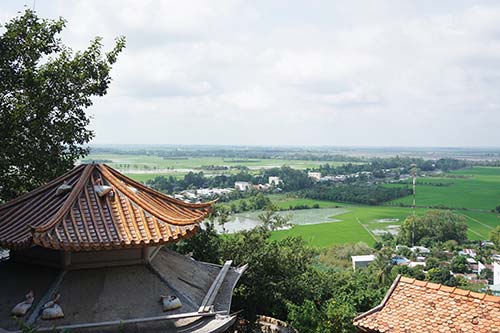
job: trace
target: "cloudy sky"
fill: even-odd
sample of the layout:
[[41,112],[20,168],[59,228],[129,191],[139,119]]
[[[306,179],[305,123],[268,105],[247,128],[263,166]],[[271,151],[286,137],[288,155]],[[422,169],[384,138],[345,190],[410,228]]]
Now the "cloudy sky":
[[[96,132],[94,143],[293,145],[404,146],[500,146],[500,1],[399,1],[269,1],[124,1],[70,1],[36,0],[35,9],[41,17],[64,17],[68,22],[62,40],[76,50],[84,48],[95,35],[104,37],[105,47],[110,50],[115,36],[126,35],[127,46],[112,71],[113,80],[108,95],[98,99],[88,111],[93,118],[92,127]],[[0,5],[0,23],[10,19],[27,4],[31,9],[33,1],[3,0]]]

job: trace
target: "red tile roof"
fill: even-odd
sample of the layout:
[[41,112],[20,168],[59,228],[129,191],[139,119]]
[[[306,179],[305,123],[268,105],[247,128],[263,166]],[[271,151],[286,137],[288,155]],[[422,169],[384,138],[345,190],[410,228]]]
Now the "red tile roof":
[[[208,216],[212,208],[212,203],[192,204],[181,201],[155,191],[121,174],[117,171],[104,164],[87,164],[81,165],[43,186],[0,206],[0,247],[15,249],[29,247],[34,244],[47,248],[68,250],[72,251],[135,247],[162,244],[180,239],[188,236],[197,230],[199,222]],[[62,184],[70,186],[64,191]]]
[[363,330],[369,332],[467,332],[484,333],[500,332],[500,297],[484,294],[398,276],[385,298],[380,305],[354,319],[354,325]]

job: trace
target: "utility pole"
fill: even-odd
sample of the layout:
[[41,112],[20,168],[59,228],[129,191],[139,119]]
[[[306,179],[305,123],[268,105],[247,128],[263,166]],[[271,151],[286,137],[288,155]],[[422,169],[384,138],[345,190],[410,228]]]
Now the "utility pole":
[[412,247],[415,246],[414,241],[414,223],[416,216],[416,182],[417,172],[417,168],[416,164],[412,164],[411,167],[411,171],[413,186],[413,203],[412,207],[413,211],[412,228]]

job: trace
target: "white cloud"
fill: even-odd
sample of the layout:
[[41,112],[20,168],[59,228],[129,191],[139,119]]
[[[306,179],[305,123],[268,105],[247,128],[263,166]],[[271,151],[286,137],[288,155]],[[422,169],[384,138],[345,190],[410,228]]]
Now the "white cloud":
[[[69,21],[63,40],[76,49],[82,49],[94,35],[104,36],[106,48],[110,48],[114,37],[124,34],[127,38],[127,47],[112,71],[114,80],[107,96],[99,99],[89,111],[93,116],[97,143],[161,143],[389,145],[497,145],[500,140],[500,96],[497,92],[500,83],[500,4],[489,0],[472,4],[467,1],[365,1],[300,3],[221,1],[81,1],[77,2],[38,0],[35,7],[41,16],[63,16]],[[10,17],[23,8],[17,1],[11,0],[0,6],[0,20]]]

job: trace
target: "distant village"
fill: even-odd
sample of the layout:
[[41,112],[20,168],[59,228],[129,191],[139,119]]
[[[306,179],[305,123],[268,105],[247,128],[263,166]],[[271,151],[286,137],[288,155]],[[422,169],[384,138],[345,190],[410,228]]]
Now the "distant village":
[[[254,184],[248,181],[235,181],[233,188],[204,188],[184,190],[178,193],[173,194],[174,198],[190,202],[199,202],[223,196],[235,191],[245,192],[253,190],[258,191],[267,192],[271,191],[275,193],[282,191],[283,180],[277,176],[269,176],[267,183],[262,183]],[[369,185],[374,178],[372,171],[362,171],[350,174],[328,175],[323,176],[321,172],[310,171],[306,174],[312,181],[319,183],[338,183],[338,184],[357,181],[366,181]],[[384,169],[380,171],[388,182],[401,182],[411,178],[410,174],[400,174],[392,169]]]
[[[471,248],[464,248],[457,251],[451,251],[447,250],[441,251],[447,258],[445,261],[450,269],[451,276],[465,279],[469,284],[478,286],[477,291],[484,292],[500,296],[500,254],[495,251],[493,242],[488,241],[482,241],[480,245],[483,248],[490,248],[492,253],[489,259],[491,264],[484,263],[477,259],[478,254],[476,250]],[[391,260],[391,265],[405,266],[409,268],[422,268],[422,272],[426,273],[427,260],[431,254],[431,249],[421,246],[406,247],[398,244],[395,249],[398,253],[405,251],[410,255],[405,256],[398,254],[393,254]],[[376,255],[372,254],[356,255],[351,256],[352,266],[353,270],[363,269],[367,267],[376,260]],[[453,269],[452,261],[459,259],[458,257],[465,259],[460,269],[463,272],[454,272]]]

